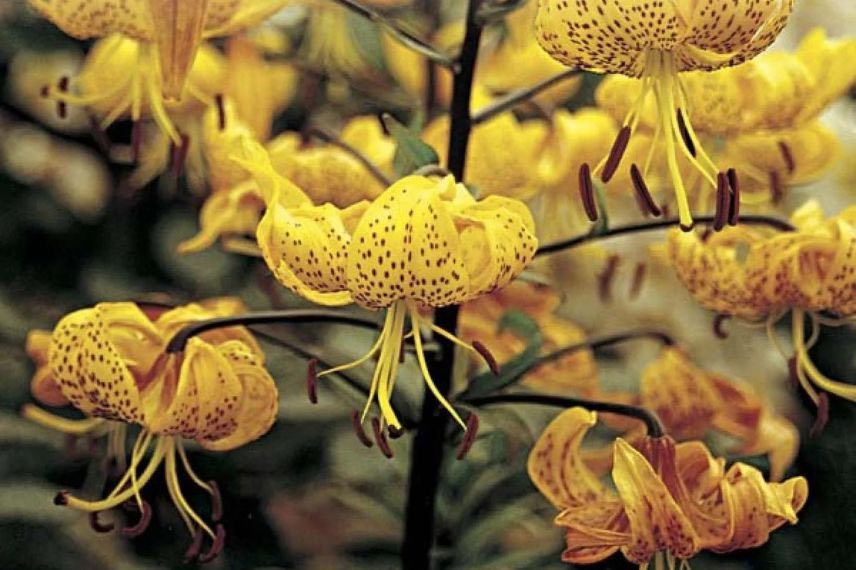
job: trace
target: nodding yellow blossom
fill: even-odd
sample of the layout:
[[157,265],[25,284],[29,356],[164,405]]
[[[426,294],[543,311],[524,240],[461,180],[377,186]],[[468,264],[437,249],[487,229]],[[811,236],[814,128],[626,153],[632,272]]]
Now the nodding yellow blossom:
[[[756,320],[767,318],[768,329],[788,311],[792,311],[792,338],[797,379],[815,403],[821,403],[817,388],[856,401],[856,386],[827,378],[811,362],[808,351],[817,339],[820,324],[834,322],[819,313],[830,313],[843,319],[852,318],[856,312],[856,208],[852,207],[831,218],[825,218],[817,202],[811,200],[791,215],[796,231],[787,232],[737,227],[703,239],[697,235],[672,232],[668,239],[669,256],[681,281],[703,306],[721,313]],[[811,336],[806,341],[804,319],[807,313],[813,325]]]
[[[190,479],[217,500],[215,485],[203,481],[190,467],[181,439],[192,439],[207,450],[224,451],[247,444],[268,432],[275,418],[278,402],[276,385],[264,367],[264,355],[248,331],[241,327],[213,330],[190,339],[183,353],[167,354],[164,349],[174,333],[194,321],[241,312],[244,306],[235,299],[218,299],[147,314],[136,304],[127,302],[103,303],[68,314],[59,322],[50,334],[47,365],[44,361],[45,330],[31,334],[30,347],[41,347],[35,359],[38,366],[33,382],[33,396],[47,405],[71,404],[88,417],[75,421],[55,416],[36,406],[25,406],[23,415],[41,424],[75,435],[108,433],[108,452],[125,465],[125,440],[129,423],[140,426],[125,472],[114,489],[104,499],[88,501],[62,491],[55,502],[93,514],[110,509],[130,500],[136,502],[145,521],[148,507],[140,492],[163,464],[169,493],[194,540],[200,540],[203,532],[211,538],[214,548],[222,547],[222,529],[215,530],[186,502],[179,483],[179,461]],[[212,516],[212,522],[219,523],[218,514]]]
[[794,524],[809,494],[805,478],[795,477],[780,483],[767,483],[758,469],[739,462],[726,469],[724,460],[713,456],[703,443],[696,441],[677,443],[669,436],[642,438],[635,447],[618,437],[614,444],[611,476],[614,489],[601,483],[598,476],[585,464],[580,447],[587,432],[596,423],[597,415],[582,408],[570,408],[552,421],[537,440],[529,456],[528,471],[532,482],[560,512],[554,521],[564,529],[567,547],[562,556],[563,561],[575,564],[597,563],[620,550],[627,560],[645,569],[653,559],[657,568],[674,568],[677,560],[685,561],[704,549],[719,553],[760,546],[768,540],[771,532],[786,523]]
[[[494,195],[526,200],[540,191],[535,164],[544,148],[548,126],[542,121],[535,120],[520,122],[510,110],[472,128],[466,162],[466,180],[477,187],[482,196]],[[436,119],[427,125],[422,134],[422,139],[436,150],[441,159],[441,164],[446,164],[450,125],[448,115]],[[473,100],[478,104],[488,104],[489,98],[481,91]]]
[[622,131],[608,157],[604,157],[594,170],[606,183],[620,163],[622,148],[638,125],[649,94],[653,93],[656,103],[656,124],[655,139],[663,139],[668,168],[676,197],[681,226],[687,231],[692,225],[692,218],[678,159],[680,153],[716,188],[719,170],[699,143],[690,119],[688,98],[681,83],[680,71],[711,70],[735,65],[751,59],[772,43],[787,21],[793,6],[793,0],[692,2],[688,0],[673,2],[654,2],[608,0],[596,3],[545,0],[540,2],[536,23],[537,39],[544,49],[562,63],[601,73],[615,73],[641,78],[640,94],[622,121]]
[[[396,380],[403,338],[412,336],[419,365],[428,388],[463,427],[464,422],[432,382],[423,349],[423,326],[469,349],[474,349],[420,315],[420,308],[433,308],[462,303],[509,284],[531,260],[537,247],[532,219],[524,204],[512,199],[494,196],[478,201],[450,176],[440,180],[414,175],[398,180],[371,202],[362,202],[343,210],[331,204],[288,208],[282,205],[282,196],[292,191],[293,184],[276,174],[261,146],[249,145],[241,162],[253,174],[266,197],[267,210],[257,229],[257,241],[267,265],[282,284],[313,302],[326,305],[342,305],[353,302],[370,309],[387,309],[384,324],[377,342],[364,357],[321,374],[352,368],[378,356],[363,420],[376,399],[385,425],[399,430],[401,425],[389,401]],[[409,319],[410,331],[405,334],[405,324]]]
[[[459,337],[469,342],[478,340],[487,348],[499,364],[504,364],[526,350],[526,340],[509,330],[498,330],[499,322],[505,313],[513,310],[522,311],[535,321],[543,338],[542,352],[547,354],[563,347],[582,342],[587,338],[584,330],[573,322],[554,315],[560,301],[558,293],[551,288],[518,280],[499,290],[468,302],[462,306],[459,318]],[[540,366],[524,377],[523,383],[533,388],[549,392],[568,393],[589,397],[598,392],[597,367],[591,350],[577,350],[569,353],[556,360]]]
[[204,38],[229,35],[263,21],[283,5],[285,0],[143,0],[127,0],[120,2],[112,0],[62,1],[56,0],[28,0],[32,6],[66,33],[78,39],[101,38],[117,33],[146,45],[146,51],[155,57],[149,65],[156,71],[157,79],[153,78],[144,85],[148,88],[158,87],[158,96],[172,101],[182,98],[186,79]]
[[[200,232],[180,245],[179,251],[186,254],[210,247],[222,235],[246,236],[254,233],[266,204],[257,183],[248,177],[246,170],[231,161],[230,157],[240,152],[245,140],[253,138],[247,126],[235,116],[234,105],[225,99],[223,109],[226,125],[221,131],[218,126],[219,117],[217,109],[209,109],[204,118],[204,136],[212,193],[203,205],[200,215]],[[332,204],[342,209],[364,200],[374,198],[385,188],[352,153],[329,143],[307,144],[298,133],[286,132],[269,141],[266,147],[272,166],[277,174],[290,180],[302,196],[302,204]],[[346,122],[339,139],[357,150],[368,160],[386,174],[391,176],[395,144],[383,131],[376,117],[358,116]]]

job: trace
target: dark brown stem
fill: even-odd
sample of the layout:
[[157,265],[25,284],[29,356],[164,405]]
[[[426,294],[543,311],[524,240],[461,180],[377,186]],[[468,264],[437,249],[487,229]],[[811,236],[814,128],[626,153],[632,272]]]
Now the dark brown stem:
[[392,182],[379,168],[360,151],[351,145],[339,139],[334,135],[323,129],[318,127],[311,127],[305,132],[310,136],[315,137],[329,144],[337,147],[343,150],[349,154],[364,166],[369,173],[385,187],[391,186]]
[[[564,240],[543,245],[537,251],[535,255],[538,256],[567,250],[587,243],[620,235],[652,231],[672,227],[676,227],[679,222],[679,218],[670,218],[651,222],[647,222],[614,227],[602,232],[588,233]],[[787,221],[761,215],[746,215],[740,217],[740,222],[749,224],[766,225],[783,232],[793,231],[797,229]],[[714,221],[715,216],[697,216],[694,220],[699,223],[709,223]]]
[[473,115],[472,120],[473,124],[477,125],[488,120],[501,113],[512,108],[520,103],[525,102],[542,92],[570,78],[577,76],[580,72],[575,69],[567,69],[557,74],[547,78],[531,86],[513,91],[497,99],[491,104],[479,110]]

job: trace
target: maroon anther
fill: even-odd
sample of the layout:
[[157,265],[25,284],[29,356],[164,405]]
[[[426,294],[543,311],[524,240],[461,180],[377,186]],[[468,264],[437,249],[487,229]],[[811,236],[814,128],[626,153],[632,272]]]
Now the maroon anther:
[[800,382],[798,372],[798,366],[796,357],[792,357],[787,360],[788,368],[788,372],[789,380],[794,389],[800,389]]
[[353,410],[351,413],[352,424],[357,437],[363,445],[369,448],[373,447],[373,444],[363,428],[362,423],[360,417],[360,412],[357,410]]
[[475,413],[470,413],[470,414],[467,420],[467,427],[461,443],[458,449],[456,456],[457,460],[461,460],[464,459],[473,445],[476,439],[479,427],[479,416]]
[[100,513],[99,511],[89,513],[89,522],[90,526],[95,532],[100,533],[108,533],[112,531],[116,526],[112,523],[102,524],[98,518]]
[[375,441],[384,456],[391,459],[395,456],[392,449],[390,446],[385,433],[381,428],[380,419],[377,417],[372,417],[372,425]]
[[312,358],[308,361],[307,365],[306,388],[309,401],[313,404],[317,404],[318,400],[317,395],[317,359]]
[[771,193],[771,199],[774,205],[780,203],[784,195],[784,188],[779,173],[774,170],[769,172],[769,182]]
[[643,205],[645,212],[649,213],[655,217],[659,217],[662,213],[659,207],[653,199],[641,173],[637,165],[635,163],[631,165],[630,172],[631,179],[634,189],[641,204]]
[[714,317],[712,324],[712,329],[715,336],[719,339],[724,339],[728,338],[729,334],[722,327],[725,321],[729,320],[731,316],[727,314],[718,313]]
[[203,531],[200,529],[196,529],[194,533],[192,541],[185,553],[184,559],[187,564],[191,563],[198,560],[203,541]]
[[68,499],[69,491],[65,490],[61,490],[55,495],[53,499],[53,504],[59,506],[66,506],[68,503]]
[[796,163],[793,154],[789,145],[784,141],[778,141],[778,147],[784,161],[788,174],[793,174],[796,168]]
[[733,226],[737,225],[739,221],[740,205],[740,189],[739,180],[735,168],[729,168],[726,172],[727,181],[731,191],[730,209],[728,219],[728,224]]
[[[63,119],[67,117],[67,103],[62,100],[57,100],[57,115]],[[67,93],[69,85],[69,80],[68,76],[64,76],[59,79],[57,86],[59,92],[63,93]]]
[[387,430],[389,438],[394,440],[399,438],[404,435],[405,431],[403,428],[400,429],[393,426],[387,426]]
[[207,563],[217,558],[222,551],[224,547],[226,535],[225,529],[222,524],[217,524],[215,531],[215,537],[208,551],[198,556],[197,561],[203,564]]
[[498,376],[500,372],[500,367],[495,357],[484,344],[477,340],[472,341],[472,347],[478,352],[488,366],[491,372],[496,376]]
[[222,497],[217,483],[213,480],[209,480],[208,483],[210,490],[212,506],[211,513],[211,520],[216,523],[222,519],[223,513],[223,506]]
[[98,121],[95,117],[90,115],[89,117],[90,129],[92,136],[102,152],[107,153],[109,152],[111,145],[110,141],[105,131],[101,127]]
[[135,163],[139,162],[142,139],[142,127],[140,121],[133,121],[131,127],[131,136],[132,158]]
[[221,132],[226,128],[226,116],[224,104],[223,95],[219,93],[215,95],[215,104],[217,108],[218,116],[218,128]]
[[816,437],[823,431],[829,419],[829,398],[825,392],[820,392],[818,395],[817,410],[817,414],[814,422],[810,430],[810,437]]
[[[134,537],[138,536],[144,532],[150,524],[152,516],[152,509],[148,502],[142,500],[142,507],[140,511],[140,517],[136,524],[123,527],[121,530],[122,536],[130,537]],[[135,507],[140,507],[134,502],[129,503]]]
[[173,146],[173,151],[171,165],[171,173],[174,177],[178,177],[183,170],[189,150],[189,137],[185,134],[180,134],[181,143],[177,146]]
[[681,137],[686,148],[693,157],[696,157],[697,153],[695,145],[689,133],[682,111],[677,109],[676,113],[678,129]]
[[40,90],[40,97],[45,98],[49,97],[50,93],[50,86],[48,85],[43,85]]
[[683,232],[687,233],[693,230],[695,226],[695,222],[691,222],[691,223],[686,225],[682,223],[679,223],[679,227]]
[[620,262],[620,256],[616,254],[611,254],[607,260],[606,265],[601,273],[597,276],[598,286],[598,295],[601,302],[606,303],[610,303],[612,299],[612,284]]
[[634,272],[629,295],[631,300],[638,298],[642,288],[647,269],[647,265],[643,262],[637,262],[634,269]]
[[578,174],[579,186],[579,190],[584,209],[587,217],[592,222],[597,221],[598,217],[598,213],[594,196],[594,192],[590,169],[588,163],[583,163],[580,167]]
[[605,183],[609,182],[615,173],[627,148],[631,134],[631,130],[629,126],[623,126],[620,130],[614,142],[609,154],[603,170],[601,174],[601,181]]
[[715,214],[712,225],[714,231],[718,232],[722,230],[726,224],[729,215],[730,201],[727,177],[723,172],[717,173],[716,204]]

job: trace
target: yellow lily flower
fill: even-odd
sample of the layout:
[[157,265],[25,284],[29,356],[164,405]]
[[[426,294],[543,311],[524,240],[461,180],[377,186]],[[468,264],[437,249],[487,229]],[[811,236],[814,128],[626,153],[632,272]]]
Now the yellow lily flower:
[[329,203],[319,206],[288,208],[279,205],[281,195],[289,193],[292,183],[276,174],[261,146],[250,145],[244,158],[239,161],[253,174],[266,197],[267,209],[257,231],[257,241],[268,266],[282,284],[313,302],[326,305],[342,305],[354,302],[368,309],[388,309],[379,339],[366,355],[352,363],[331,369],[321,374],[352,368],[379,354],[370,389],[370,395],[362,415],[363,422],[376,397],[385,424],[399,430],[401,425],[389,401],[397,375],[405,323],[409,319],[417,357],[426,385],[461,426],[466,424],[436,387],[430,375],[423,350],[421,326],[425,326],[467,348],[476,350],[420,315],[420,307],[438,307],[462,303],[506,285],[520,273],[533,256],[537,246],[531,216],[523,203],[494,195],[477,202],[462,185],[447,177],[439,181],[420,176],[401,178],[370,203],[362,202],[343,210]]
[[[230,157],[241,152],[245,140],[255,139],[247,126],[234,116],[234,106],[226,99],[223,104],[227,128],[219,130],[217,110],[210,109],[205,116],[204,125],[206,147],[214,191],[204,204],[200,213],[200,232],[178,246],[181,253],[200,251],[210,246],[222,235],[248,235],[254,233],[266,205],[257,183],[248,178],[246,170],[232,162]],[[350,153],[332,144],[305,145],[298,133],[286,132],[271,140],[266,147],[270,162],[277,175],[284,177],[292,183],[292,189],[287,195],[297,200],[290,206],[331,203],[340,208],[346,208],[363,200],[374,198],[384,190],[383,185]],[[351,119],[341,131],[340,140],[359,151],[385,174],[391,175],[395,144],[383,131],[376,117],[359,116]]]
[[[512,331],[498,331],[498,322],[508,310],[518,310],[527,314],[538,324],[543,338],[542,353],[549,353],[562,347],[585,341],[586,335],[584,330],[573,322],[554,315],[560,301],[558,293],[551,288],[521,281],[515,281],[491,294],[471,300],[462,306],[459,317],[459,337],[466,342],[480,341],[500,364],[504,364],[524,351],[527,342]],[[598,384],[596,364],[591,350],[580,350],[569,353],[553,362],[540,366],[524,377],[523,384],[539,390],[576,394],[587,397],[598,393]]]
[[676,197],[681,226],[687,231],[692,225],[692,217],[678,161],[679,152],[716,188],[719,170],[701,146],[693,129],[679,72],[716,69],[735,65],[751,59],[771,44],[788,20],[794,0],[768,1],[761,3],[743,1],[715,4],[684,0],[659,4],[610,0],[596,4],[547,0],[540,2],[536,22],[537,40],[548,53],[563,64],[602,73],[615,73],[642,78],[641,94],[623,119],[621,132],[611,152],[593,170],[607,183],[619,165],[623,149],[632,135],[644,111],[648,94],[653,93],[656,100],[656,138],[662,137],[669,171]]
[[[679,279],[704,307],[725,314],[756,320],[767,318],[768,329],[788,311],[792,311],[792,340],[795,352],[795,373],[801,385],[816,404],[821,405],[820,396],[814,386],[856,402],[856,388],[851,384],[826,378],[811,362],[808,352],[817,337],[819,324],[830,320],[818,314],[827,311],[847,320],[856,314],[856,268],[856,208],[852,207],[829,219],[825,218],[818,202],[810,201],[791,215],[795,232],[778,232],[756,228],[732,228],[703,240],[696,234],[669,233],[668,252]],[[807,342],[804,331],[804,317],[807,312],[811,318],[814,333]]]
[[[88,417],[78,421],[60,418],[32,405],[23,409],[25,417],[68,434],[109,433],[108,450],[124,464],[124,442],[128,423],[142,427],[134,443],[127,469],[112,492],[104,500],[87,501],[62,491],[55,503],[95,514],[134,499],[139,507],[143,521],[147,521],[151,510],[141,497],[141,491],[163,464],[169,493],[196,544],[197,555],[203,532],[213,541],[210,556],[223,546],[223,530],[219,524],[215,531],[185,500],[177,477],[179,460],[192,481],[218,501],[215,484],[205,482],[191,469],[181,439],[192,439],[208,450],[221,451],[231,450],[261,437],[273,424],[278,404],[276,385],[264,367],[264,355],[248,331],[241,327],[218,329],[190,338],[183,354],[165,354],[164,349],[173,334],[193,321],[242,312],[243,304],[233,299],[216,299],[168,310],[157,316],[145,314],[134,302],[103,303],[65,315],[50,334],[47,370],[41,357],[34,381],[33,396],[49,405],[71,404]],[[44,334],[37,332],[32,345],[44,344]],[[218,505],[211,522],[219,522]],[[53,383],[49,389],[35,385]],[[53,397],[59,391],[63,399]]]
[[549,501],[561,511],[555,523],[564,529],[567,547],[562,556],[563,561],[575,564],[596,563],[620,550],[627,560],[646,569],[653,558],[656,566],[673,568],[677,559],[685,561],[703,549],[721,553],[759,546],[767,541],[771,532],[787,522],[795,524],[808,495],[807,481],[800,476],[781,483],[766,483],[759,470],[738,462],[726,470],[723,459],[714,458],[702,442],[694,441],[676,444],[669,436],[644,438],[635,448],[619,437],[614,442],[612,476],[615,490],[606,487],[582,460],[580,445],[585,435],[596,422],[597,415],[581,408],[570,408],[552,421],[535,443],[528,460],[528,472],[533,483]]
[[[545,123],[536,120],[520,122],[512,112],[508,111],[472,128],[466,163],[467,180],[478,188],[482,196],[496,195],[525,200],[536,194],[539,189],[535,166],[546,139],[547,127]],[[450,125],[448,116],[441,116],[427,125],[422,134],[422,139],[436,150],[441,159],[441,164],[446,165]],[[474,98],[476,105],[488,103],[489,99],[483,91]]]
[[160,99],[176,100],[182,98],[186,78],[204,38],[229,35],[259,23],[274,13],[284,4],[284,0],[129,0],[117,4],[108,0],[96,0],[84,2],[64,2],[48,0],[28,0],[32,6],[66,33],[78,39],[101,38],[117,33],[146,45],[142,52],[153,55],[156,59],[146,64],[158,71],[157,77],[151,77],[144,83],[146,91],[156,88]]

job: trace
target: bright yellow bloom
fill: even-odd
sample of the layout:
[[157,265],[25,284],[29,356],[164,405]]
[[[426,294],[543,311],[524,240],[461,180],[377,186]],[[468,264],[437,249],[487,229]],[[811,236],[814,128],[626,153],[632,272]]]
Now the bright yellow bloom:
[[[47,426],[72,434],[108,432],[110,452],[124,464],[124,446],[128,423],[142,427],[132,449],[128,469],[113,491],[103,500],[87,501],[62,492],[57,503],[91,513],[113,508],[129,500],[136,500],[145,519],[145,508],[140,492],[160,466],[164,464],[168,491],[192,536],[204,531],[215,544],[223,541],[184,499],[178,480],[178,460],[195,483],[214,497],[216,489],[198,477],[190,467],[181,438],[193,439],[204,448],[216,451],[231,450],[261,437],[273,425],[278,405],[277,388],[264,366],[264,355],[248,331],[241,327],[218,329],[190,338],[183,353],[168,354],[163,351],[173,334],[194,321],[241,312],[244,305],[235,299],[216,299],[180,307],[150,317],[132,302],[103,303],[65,315],[50,335],[47,369],[42,357],[38,357],[33,396],[49,405],[71,404],[88,417],[78,421],[60,418],[32,405],[24,408],[24,416]],[[31,334],[31,346],[44,345],[43,333]]]
[[[753,58],[773,41],[784,26],[793,7],[793,0],[766,0],[762,2],[691,2],[687,0],[657,3],[609,0],[599,3],[572,2],[545,0],[540,3],[536,21],[537,39],[547,52],[564,64],[602,73],[616,73],[642,78],[640,94],[623,120],[624,138],[617,139],[616,151],[609,162],[606,157],[594,170],[605,182],[610,179],[621,157],[620,146],[637,127],[649,93],[653,93],[656,100],[656,139],[663,138],[668,169],[674,188],[681,224],[686,230],[692,226],[692,218],[678,159],[679,152],[716,188],[719,170],[701,146],[691,124],[687,98],[678,73],[693,70],[711,70],[738,64]],[[658,145],[652,144],[651,153]]]
[[266,198],[267,209],[257,229],[257,241],[267,265],[282,284],[313,302],[326,305],[342,305],[353,302],[370,309],[388,309],[380,337],[368,354],[354,362],[325,372],[353,368],[379,353],[363,420],[376,397],[385,424],[398,429],[401,425],[389,402],[397,375],[405,323],[409,317],[416,353],[427,386],[461,425],[465,423],[437,389],[428,370],[422,343],[422,325],[468,348],[473,349],[420,315],[420,308],[462,303],[509,284],[531,260],[537,247],[531,216],[525,206],[514,199],[492,196],[477,202],[462,185],[447,177],[439,181],[413,175],[398,180],[370,203],[362,202],[342,210],[331,204],[288,208],[281,205],[282,196],[292,191],[293,184],[276,174],[262,148],[249,145],[246,157],[240,161],[252,172]]
[[[204,124],[206,147],[214,191],[204,204],[200,213],[200,233],[179,245],[179,252],[190,253],[210,247],[221,235],[245,236],[254,233],[265,207],[264,199],[256,182],[248,178],[246,170],[232,162],[230,157],[240,153],[245,140],[254,138],[245,124],[233,118],[233,105],[225,100],[226,129],[219,130],[217,112],[213,108],[206,114]],[[351,153],[331,144],[306,145],[298,133],[286,132],[271,140],[266,147],[272,165],[277,174],[293,182],[291,196],[301,196],[297,201],[303,205],[331,203],[342,208],[376,197],[385,188]],[[359,116],[351,119],[341,131],[340,140],[356,149],[388,176],[392,173],[392,163],[396,144],[384,134],[376,117]]]
[[529,475],[535,485],[560,512],[555,523],[564,529],[567,546],[561,558],[568,563],[585,564],[601,561],[619,550],[631,562],[645,569],[653,558],[659,568],[665,560],[671,569],[677,559],[685,560],[704,550],[723,552],[759,546],[767,541],[771,532],[787,522],[794,524],[808,494],[807,481],[800,476],[781,483],[767,483],[758,469],[738,462],[726,470],[724,460],[713,457],[702,442],[694,441],[676,444],[669,436],[643,438],[636,449],[620,437],[614,442],[612,478],[616,490],[606,487],[582,460],[580,445],[587,432],[596,422],[596,414],[580,408],[571,408],[561,414],[547,426],[530,453],[528,464]]
[[[459,337],[468,342],[478,340],[487,348],[499,364],[504,364],[526,350],[526,340],[509,330],[498,331],[499,321],[506,312],[516,310],[524,312],[536,322],[543,337],[543,353],[548,353],[567,346],[585,341],[586,335],[582,328],[571,321],[554,315],[560,301],[558,292],[548,287],[520,281],[516,281],[501,289],[468,302],[462,306],[459,318]],[[524,377],[523,383],[533,388],[549,392],[571,393],[583,396],[592,396],[598,392],[597,367],[591,350],[579,350],[571,352],[552,362],[540,366]]]
[[[800,383],[815,403],[820,403],[819,395],[813,385],[842,397],[856,401],[856,387],[848,383],[832,380],[823,375],[811,362],[808,352],[817,337],[819,323],[830,321],[818,313],[828,312],[846,319],[856,314],[856,208],[852,207],[831,218],[825,218],[817,202],[810,201],[792,215],[795,232],[779,232],[758,228],[729,228],[724,232],[702,239],[698,235],[673,232],[668,237],[668,251],[678,277],[704,307],[721,313],[756,320],[766,318],[769,327],[789,310],[793,312],[792,338],[797,366],[795,372]],[[804,331],[804,316],[807,312],[811,317],[814,332],[806,342]]]
[[[505,196],[523,200],[530,198],[539,191],[536,167],[537,160],[544,147],[548,126],[541,121],[518,121],[510,110],[472,128],[466,162],[466,180],[477,187],[482,196]],[[447,115],[436,119],[427,125],[422,135],[423,140],[435,149],[445,166],[449,136],[449,119]],[[490,100],[482,93],[475,100],[484,105]]]
[[66,33],[78,39],[101,38],[117,33],[151,47],[156,59],[149,65],[158,71],[158,78],[152,78],[145,84],[148,89],[157,88],[164,99],[174,100],[182,98],[186,78],[194,62],[198,49],[204,38],[229,35],[263,21],[281,7],[285,0],[126,0],[118,3],[112,0],[65,1],[54,0],[28,0],[32,6]]

